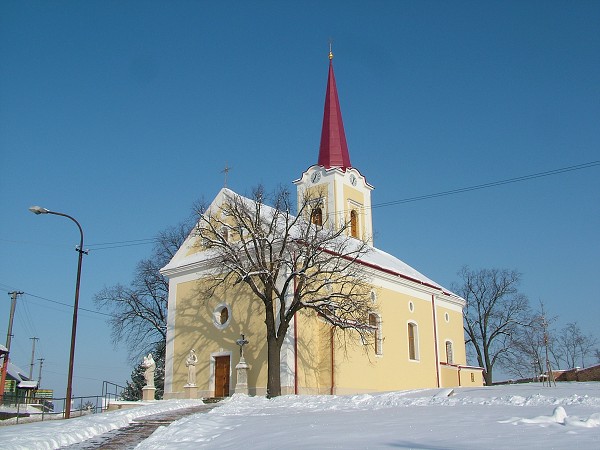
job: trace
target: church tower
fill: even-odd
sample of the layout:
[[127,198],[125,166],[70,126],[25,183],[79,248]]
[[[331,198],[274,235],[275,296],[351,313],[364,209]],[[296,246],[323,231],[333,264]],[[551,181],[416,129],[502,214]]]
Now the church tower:
[[345,135],[332,61],[333,55],[330,49],[329,56],[329,70],[325,101],[320,147],[317,164],[310,167],[294,183],[297,187],[299,206],[307,194],[315,206],[312,209],[311,220],[318,224],[330,223],[337,227],[345,223],[349,223],[348,234],[373,245],[373,237],[371,203],[371,192],[373,188],[356,168],[352,167]]

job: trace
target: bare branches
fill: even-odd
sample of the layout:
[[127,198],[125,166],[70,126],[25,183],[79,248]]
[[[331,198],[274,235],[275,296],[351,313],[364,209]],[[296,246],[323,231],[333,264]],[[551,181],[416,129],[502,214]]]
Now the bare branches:
[[134,277],[128,287],[120,284],[104,288],[94,296],[94,301],[101,309],[110,311],[111,316],[109,320],[112,330],[112,338],[115,345],[122,342],[126,344],[132,359],[136,359],[143,353],[164,343],[166,336],[166,327],[168,296],[168,281],[158,271],[168,262],[183,243],[191,227],[189,221],[161,231],[158,235],[156,244],[151,258],[140,261],[135,268]]
[[578,367],[585,367],[588,360],[592,357],[595,347],[598,343],[597,339],[591,334],[585,335],[579,326],[576,322],[572,322],[563,327],[560,331],[556,333],[551,350],[557,364],[566,369]]
[[594,351],[598,341],[592,334],[585,335],[576,322],[570,323],[558,330],[551,325],[556,322],[557,317],[547,317],[544,304],[541,300],[539,309],[529,317],[528,322],[516,328],[511,337],[510,343],[502,357],[501,364],[509,373],[522,378],[536,378],[541,374],[557,369],[569,369],[577,367],[584,367],[594,358]]
[[[198,222],[196,232],[205,251],[209,252],[223,270],[220,276],[214,278],[205,295],[225,283],[244,283],[251,291],[254,299],[264,305],[268,344],[280,349],[294,315],[303,308],[313,310],[334,328],[357,330],[357,338],[369,331],[368,314],[374,309],[370,299],[369,277],[363,267],[356,263],[368,250],[367,243],[348,236],[349,221],[336,224],[335,218],[321,215],[322,201],[319,193],[299,199],[298,214],[292,214],[292,204],[289,191],[281,188],[269,195],[260,186],[253,191],[252,199],[242,197],[230,191],[216,209],[204,208]],[[274,375],[279,372],[279,350],[269,351],[269,395],[278,395],[281,387],[272,385],[280,379]],[[316,210],[321,211],[318,221],[314,220]]]
[[460,270],[459,275],[462,279],[462,285],[453,286],[454,291],[465,299],[467,303],[464,313],[464,328],[467,335],[467,342],[474,350],[477,356],[478,364],[486,369],[486,383],[491,385],[493,366],[507,356],[511,349],[514,338],[519,328],[529,323],[529,313],[528,299],[517,290],[521,275],[516,271],[493,269],[483,269],[476,271],[472,271],[466,266]]

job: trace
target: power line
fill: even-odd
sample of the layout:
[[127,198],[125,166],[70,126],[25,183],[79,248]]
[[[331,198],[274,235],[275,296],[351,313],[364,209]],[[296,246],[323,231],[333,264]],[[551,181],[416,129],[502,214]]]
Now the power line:
[[509,184],[525,181],[538,178],[556,175],[572,171],[586,169],[600,165],[600,161],[594,161],[586,163],[537,173],[533,174],[516,177],[508,179],[495,181],[472,186],[464,187],[446,191],[391,201],[372,205],[372,208],[383,207],[412,202],[451,195],[499,186]]
[[[489,188],[509,184],[521,182],[538,178],[547,177],[573,171],[595,167],[600,165],[600,161],[592,161],[586,163],[522,176],[465,187],[445,191],[386,202],[374,204],[370,208],[377,208],[390,206],[435,198]],[[89,245],[91,250],[101,250],[148,244],[159,242],[158,238],[148,238],[144,239],[110,242]]]
[[[29,296],[37,299],[42,300],[63,306],[70,308],[73,308],[73,305],[62,302],[50,299],[27,292],[23,292],[24,296]],[[79,307],[79,311],[80,310],[91,313],[105,316],[112,317],[112,315],[107,313],[102,312],[81,307]],[[6,289],[0,287],[0,290],[7,291]],[[22,324],[26,329],[25,323]],[[34,328],[31,329],[34,331]]]
[[[25,293],[26,295],[42,300],[57,304],[71,308],[73,308],[73,305],[61,302],[43,297],[39,296],[26,292]],[[112,317],[112,315],[107,313],[106,313],[81,307],[77,309],[84,311],[105,316]]]
[[124,243],[119,245],[108,245],[103,247],[99,247],[93,248],[89,245],[90,249],[89,250],[93,252],[93,251],[110,249],[118,248],[135,246],[151,244],[158,242],[157,238],[147,242],[132,243],[128,244]]
[[[146,239],[142,239],[126,241],[121,241],[97,244],[86,244],[86,246],[92,251],[126,247],[142,245],[153,244],[159,241],[157,238],[148,238]],[[43,245],[58,248],[63,248],[66,246],[59,244],[50,245],[44,244],[40,244],[28,241],[20,241],[4,239],[0,239],[0,242],[4,242],[14,244],[25,244],[29,245],[33,244],[38,245]]]
[[[500,180],[444,191],[396,200],[374,204],[371,207],[372,209],[419,201],[462,193],[526,181],[538,178],[546,177],[583,169],[592,168],[600,165],[600,161],[592,161],[585,163],[527,175]],[[93,251],[151,244],[159,242],[158,238],[144,238],[142,239],[118,241],[86,245]],[[22,241],[16,241],[0,239],[0,241],[15,243],[27,243]]]
[[155,243],[159,240],[156,238],[146,238],[142,239],[110,242],[95,244],[89,244],[87,245],[90,249],[95,250],[100,250],[108,248],[114,248],[132,246],[139,245],[143,245]]

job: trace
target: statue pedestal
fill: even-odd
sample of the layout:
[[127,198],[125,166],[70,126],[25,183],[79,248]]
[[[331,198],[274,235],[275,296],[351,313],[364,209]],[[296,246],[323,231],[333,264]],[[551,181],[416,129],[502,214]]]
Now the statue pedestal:
[[155,394],[156,388],[154,387],[144,386],[142,389],[142,395],[143,393],[142,400],[145,401],[154,401],[155,399]]
[[188,399],[197,399],[198,397],[198,389],[197,385],[193,384],[195,385],[186,384],[184,387],[185,393],[185,398]]
[[247,373],[249,368],[249,366],[245,361],[243,357],[241,357],[240,362],[236,365],[237,377],[237,381],[235,387],[235,393],[240,393],[248,395]]

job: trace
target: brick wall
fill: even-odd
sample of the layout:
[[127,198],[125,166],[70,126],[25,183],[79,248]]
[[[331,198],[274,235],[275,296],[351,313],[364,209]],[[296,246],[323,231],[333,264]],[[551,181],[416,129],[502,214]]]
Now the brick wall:
[[578,381],[582,382],[587,381],[600,381],[600,365],[596,365],[588,368],[582,369],[575,368],[573,369],[562,371],[558,371],[554,372],[556,382],[557,381]]

